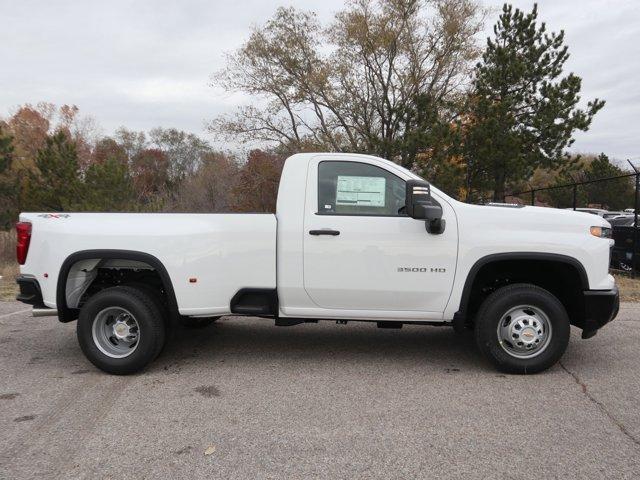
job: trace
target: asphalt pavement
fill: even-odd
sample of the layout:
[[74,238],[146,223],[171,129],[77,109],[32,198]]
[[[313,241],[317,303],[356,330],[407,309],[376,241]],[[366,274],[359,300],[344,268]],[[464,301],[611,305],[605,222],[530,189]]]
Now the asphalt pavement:
[[618,318],[590,340],[581,340],[576,329],[562,362],[543,374],[517,377],[496,372],[477,352],[471,337],[458,337],[447,327],[406,326],[400,330],[377,329],[374,324],[323,322],[276,328],[271,320],[230,316],[203,330],[174,330],[162,355],[142,373],[126,377],[109,376],[94,368],[83,356],[75,338],[75,323],[61,325],[55,317],[32,318],[26,306],[12,301],[0,305],[0,479],[49,478],[250,478],[523,478],[636,478],[640,477],[640,304],[623,304]]

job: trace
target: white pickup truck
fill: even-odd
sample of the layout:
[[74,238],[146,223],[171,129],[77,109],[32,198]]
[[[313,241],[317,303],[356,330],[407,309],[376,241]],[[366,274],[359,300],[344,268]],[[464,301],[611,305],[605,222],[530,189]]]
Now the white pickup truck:
[[403,324],[450,325],[458,331],[473,329],[480,351],[503,372],[530,373],[545,370],[559,360],[568,345],[571,324],[581,328],[586,339],[617,315],[619,294],[608,268],[611,243],[609,223],[599,216],[563,210],[513,205],[478,206],[453,200],[407,169],[377,157],[353,154],[317,153],[295,155],[287,159],[280,181],[276,214],[248,214],[22,213],[17,224],[20,300],[34,306],[34,315],[57,315],[62,323],[77,320],[77,334],[82,351],[93,364],[109,373],[126,374],[142,369],[159,354],[165,341],[165,332],[174,317],[188,323],[208,322],[223,315],[250,315],[273,319],[279,327],[321,320],[374,322],[380,328],[400,328]]

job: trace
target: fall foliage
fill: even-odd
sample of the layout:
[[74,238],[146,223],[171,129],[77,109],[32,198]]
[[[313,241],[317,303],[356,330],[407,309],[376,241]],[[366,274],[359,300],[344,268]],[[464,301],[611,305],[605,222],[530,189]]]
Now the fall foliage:
[[119,128],[113,137],[95,137],[89,130],[80,128],[79,109],[74,106],[57,107],[44,103],[34,107],[28,104],[18,108],[13,115],[0,123],[0,199],[3,205],[0,218],[3,227],[11,227],[19,211],[166,211],[201,212],[244,211],[267,212],[274,211],[278,184],[283,162],[283,156],[259,150],[252,150],[245,159],[234,154],[216,151],[204,140],[194,134],[174,129],[155,128],[148,133]]

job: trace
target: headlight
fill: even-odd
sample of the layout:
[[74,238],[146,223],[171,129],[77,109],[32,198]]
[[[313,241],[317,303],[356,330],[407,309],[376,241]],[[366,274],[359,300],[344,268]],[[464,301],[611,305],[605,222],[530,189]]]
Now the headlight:
[[611,238],[612,234],[612,232],[611,228],[598,226],[593,226],[591,227],[590,228],[590,233],[595,236],[597,237],[604,238]]

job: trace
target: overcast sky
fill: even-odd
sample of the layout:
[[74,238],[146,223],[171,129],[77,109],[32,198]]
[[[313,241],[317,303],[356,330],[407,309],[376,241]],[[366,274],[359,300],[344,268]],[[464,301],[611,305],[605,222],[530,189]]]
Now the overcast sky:
[[[224,65],[224,54],[238,48],[249,35],[251,26],[265,21],[279,5],[292,5],[313,10],[326,22],[343,4],[342,0],[304,1],[243,0],[232,2],[219,0],[143,1],[66,1],[0,0],[0,117],[7,117],[19,104],[46,101],[58,104],[74,104],[97,121],[105,134],[110,134],[121,124],[133,129],[147,130],[155,126],[176,127],[208,137],[204,125],[205,121],[252,99],[237,94],[231,95],[209,85],[211,74]],[[583,152],[605,152],[618,159],[633,158],[640,164],[640,0],[540,0],[539,17],[553,30],[564,29],[571,56],[566,67],[583,78],[582,99],[597,97],[607,100],[606,106],[595,118],[590,131],[578,134],[573,150]],[[487,21],[488,33],[503,2],[484,0],[485,5],[497,8]],[[514,5],[530,10],[532,1],[513,1]]]

